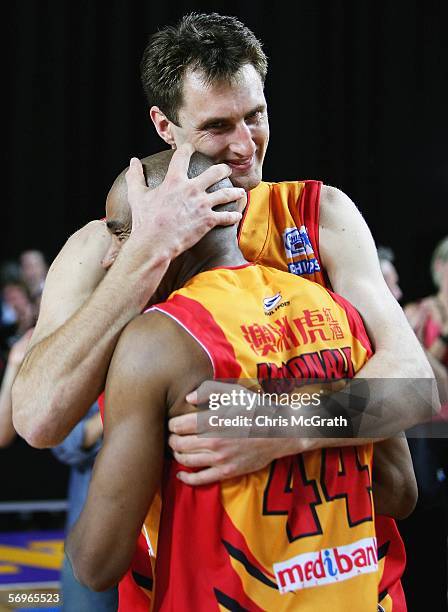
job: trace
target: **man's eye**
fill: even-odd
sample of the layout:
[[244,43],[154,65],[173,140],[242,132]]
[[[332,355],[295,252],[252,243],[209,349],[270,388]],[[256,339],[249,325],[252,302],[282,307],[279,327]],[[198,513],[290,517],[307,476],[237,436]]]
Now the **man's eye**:
[[227,127],[227,125],[223,123],[214,123],[216,124],[212,124],[207,127],[207,131],[224,131]]
[[263,114],[261,111],[255,111],[246,117],[246,121],[255,122],[257,122],[262,118]]

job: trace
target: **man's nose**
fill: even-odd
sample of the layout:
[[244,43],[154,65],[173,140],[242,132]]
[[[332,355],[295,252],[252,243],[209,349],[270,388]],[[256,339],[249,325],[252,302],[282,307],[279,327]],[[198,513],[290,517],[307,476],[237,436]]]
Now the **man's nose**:
[[256,147],[255,143],[253,140],[251,131],[245,122],[243,122],[237,126],[232,135],[232,142],[229,147],[232,152],[243,158],[249,158],[255,153]]

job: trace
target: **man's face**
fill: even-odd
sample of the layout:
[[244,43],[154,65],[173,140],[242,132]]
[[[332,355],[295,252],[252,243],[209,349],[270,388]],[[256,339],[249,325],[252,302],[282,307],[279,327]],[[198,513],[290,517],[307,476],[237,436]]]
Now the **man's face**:
[[107,225],[111,238],[110,246],[101,263],[104,269],[108,269],[114,262],[122,246],[129,236],[132,228],[132,223],[131,210],[127,201],[127,193],[123,187],[115,197],[108,196],[106,203],[106,213]]
[[45,279],[47,270],[45,262],[41,254],[34,251],[23,252],[20,258],[22,273],[25,280],[31,282]]
[[4,287],[3,292],[3,298],[6,303],[13,309],[18,317],[22,317],[29,311],[31,307],[31,303],[28,297],[24,288],[19,285],[9,284]]
[[232,169],[231,181],[235,186],[243,188],[247,191],[258,185],[262,177],[262,166],[269,138],[269,128],[266,102],[260,77],[252,65],[243,66],[238,72],[235,79],[231,84],[223,83],[208,85],[203,82],[200,73],[188,71],[184,79],[183,103],[179,111],[179,119],[180,127],[171,123],[171,130],[177,147],[188,141],[193,144],[195,149],[208,156],[216,163],[227,163]]
[[[111,240],[109,247],[101,262],[102,267],[107,270],[112,265],[125,241],[129,238],[132,228],[132,217],[129,205],[124,196],[123,198],[116,197],[114,198],[108,197],[106,204],[106,221]],[[242,213],[247,204],[247,197],[245,194],[238,202],[237,210]]]

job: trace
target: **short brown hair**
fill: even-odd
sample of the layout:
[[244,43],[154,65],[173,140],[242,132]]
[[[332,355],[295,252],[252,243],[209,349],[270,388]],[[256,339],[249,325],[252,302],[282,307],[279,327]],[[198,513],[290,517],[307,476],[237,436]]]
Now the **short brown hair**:
[[140,67],[142,84],[149,105],[159,107],[172,122],[178,123],[178,112],[182,102],[182,87],[186,69],[202,71],[206,83],[221,81],[231,82],[238,70],[245,64],[252,64],[264,84],[267,70],[267,59],[260,42],[251,31],[235,17],[223,16],[216,13],[206,14],[191,13],[185,16],[174,26],[168,26],[151,36],[144,51]]

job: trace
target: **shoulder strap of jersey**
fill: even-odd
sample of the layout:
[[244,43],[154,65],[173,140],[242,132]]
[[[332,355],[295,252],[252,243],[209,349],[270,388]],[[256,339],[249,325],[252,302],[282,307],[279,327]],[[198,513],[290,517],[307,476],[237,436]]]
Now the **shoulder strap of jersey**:
[[320,202],[320,196],[322,181],[310,180],[303,181],[304,187],[302,190],[298,204],[298,211],[299,217],[307,229],[309,238],[312,244],[314,252],[320,262],[319,247],[319,224]]
[[237,360],[233,346],[227,338],[223,330],[216,322],[211,312],[196,300],[185,296],[177,292],[165,302],[149,308],[146,312],[154,310],[164,313],[176,322],[197,341],[207,354],[213,366],[215,379],[238,379],[241,374],[241,367]]
[[330,288],[332,287],[325,269],[322,266],[319,247],[319,230],[320,208],[320,198],[322,185],[322,181],[310,180],[301,181],[304,185],[298,204],[297,211],[299,218],[306,227],[313,250],[321,266],[321,271],[314,280],[325,287]]

